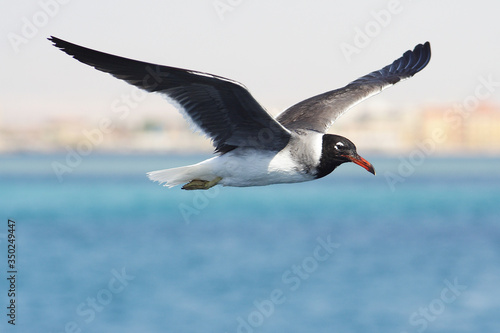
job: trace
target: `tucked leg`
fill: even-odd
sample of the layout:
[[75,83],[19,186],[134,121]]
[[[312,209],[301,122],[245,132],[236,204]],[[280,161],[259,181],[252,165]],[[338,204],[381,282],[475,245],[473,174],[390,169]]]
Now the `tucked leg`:
[[218,184],[222,178],[220,177],[216,177],[216,178],[210,181],[205,180],[195,179],[188,183],[183,186],[182,189],[187,190],[200,190],[198,189],[206,190]]

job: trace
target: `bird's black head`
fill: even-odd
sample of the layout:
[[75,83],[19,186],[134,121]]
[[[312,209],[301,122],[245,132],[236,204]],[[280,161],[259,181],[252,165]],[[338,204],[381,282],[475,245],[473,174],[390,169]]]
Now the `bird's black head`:
[[347,162],[352,162],[359,165],[368,171],[375,175],[374,166],[366,160],[357,154],[356,147],[351,141],[344,137],[336,135],[324,134],[322,141],[322,152],[319,165],[317,169],[318,170],[317,179],[325,176],[332,172],[337,166]]

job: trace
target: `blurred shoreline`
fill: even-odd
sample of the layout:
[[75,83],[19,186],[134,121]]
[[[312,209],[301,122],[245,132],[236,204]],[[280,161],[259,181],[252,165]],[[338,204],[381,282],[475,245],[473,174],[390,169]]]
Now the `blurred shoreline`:
[[[417,151],[427,155],[460,156],[494,156],[500,154],[500,105],[480,103],[472,111],[458,105],[440,106],[429,106],[405,110],[364,108],[356,111],[355,115],[343,118],[335,124],[330,132],[345,136],[353,141],[357,146],[360,154],[385,155],[406,154]],[[130,123],[120,122],[105,118],[95,120],[66,117],[48,120],[40,124],[22,127],[0,122],[0,154],[5,155],[16,153],[31,153],[52,154],[74,152],[84,156],[95,152],[119,154],[137,153],[156,154],[192,154],[213,152],[213,148],[209,139],[191,130],[182,118],[175,118],[167,122],[163,119],[146,118]]]

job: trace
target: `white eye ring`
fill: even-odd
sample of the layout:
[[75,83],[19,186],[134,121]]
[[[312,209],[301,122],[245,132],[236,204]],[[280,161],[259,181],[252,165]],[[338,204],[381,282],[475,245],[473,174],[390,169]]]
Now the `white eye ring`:
[[337,142],[335,146],[333,147],[337,150],[340,150],[338,146],[340,146],[344,147],[344,144],[341,142]]

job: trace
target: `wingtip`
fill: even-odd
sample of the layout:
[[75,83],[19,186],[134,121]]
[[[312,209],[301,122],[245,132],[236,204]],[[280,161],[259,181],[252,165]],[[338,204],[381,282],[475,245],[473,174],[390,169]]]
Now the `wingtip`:
[[430,55],[431,51],[431,48],[430,43],[431,42],[427,41],[423,44],[423,47],[424,51]]
[[431,42],[427,41],[425,43],[419,44],[415,46],[412,52],[417,53],[422,53],[422,52],[426,54],[430,54],[431,50],[430,43]]
[[430,43],[431,42],[427,41],[426,42],[419,44],[416,45],[412,51],[406,51],[409,52],[418,53],[423,52],[427,54],[428,52],[430,55],[431,50]]
[[[425,43],[416,45],[412,51],[408,51],[402,56],[405,58],[409,58],[414,57],[414,60],[408,62],[409,66],[411,63],[412,70],[409,75],[412,76],[418,72],[425,68],[430,61],[431,57],[431,53],[430,42],[426,41]],[[400,59],[396,60],[397,61]]]
[[51,35],[51,36],[46,39],[48,40],[55,44],[56,43],[59,41],[60,41],[60,39],[56,37]]
[[59,48],[61,49],[65,46],[62,44],[67,44],[69,43],[61,39],[54,36],[51,36],[47,38],[54,46]]
[[423,45],[422,43],[422,47],[425,52],[429,54],[431,53],[431,46],[429,41],[426,41]]
[[421,69],[423,69],[429,62],[431,58],[431,49],[430,42],[428,41],[426,41],[423,45],[422,49],[423,47],[422,53],[421,55],[424,61],[423,62]]

